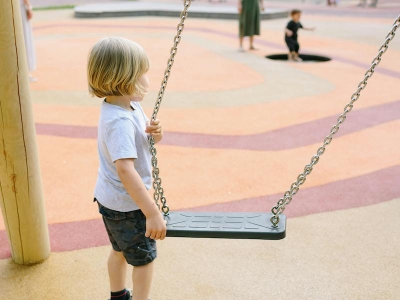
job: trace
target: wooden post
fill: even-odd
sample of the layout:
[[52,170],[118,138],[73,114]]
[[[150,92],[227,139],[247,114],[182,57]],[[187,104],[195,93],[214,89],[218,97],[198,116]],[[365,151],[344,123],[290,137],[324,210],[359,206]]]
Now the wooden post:
[[21,264],[27,264],[36,263],[44,260],[50,255],[50,245],[44,205],[37,149],[35,128],[30,99],[28,73],[23,34],[19,0],[0,0],[0,7],[0,202],[3,215],[14,261]]

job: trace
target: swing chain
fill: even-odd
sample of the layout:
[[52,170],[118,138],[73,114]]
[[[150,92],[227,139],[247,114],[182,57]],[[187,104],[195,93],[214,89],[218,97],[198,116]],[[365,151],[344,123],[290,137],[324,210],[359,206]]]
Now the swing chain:
[[[184,28],[184,23],[187,18],[188,13],[187,12],[192,0],[184,0],[184,7],[180,15],[180,21],[177,27],[177,33],[174,38],[174,43],[171,49],[170,53],[170,57],[168,60],[167,65],[155,105],[152,115],[151,119],[156,120],[158,112],[160,108],[161,104],[171,71],[172,67],[174,63],[174,58],[177,53],[177,47],[181,40],[181,35]],[[164,215],[168,215],[169,210],[162,186],[162,183],[158,166],[157,153],[155,145],[154,139],[151,135],[149,138],[150,148],[150,152],[152,156],[151,162],[153,170],[152,171],[154,192],[153,196],[154,200],[160,210],[160,205],[159,200],[163,204],[161,209]]]
[[356,92],[351,95],[351,100],[344,108],[344,112],[338,117],[337,122],[331,129],[330,133],[323,141],[323,145],[317,149],[317,153],[311,158],[311,162],[305,166],[304,171],[298,175],[297,180],[291,185],[289,190],[284,193],[283,197],[279,199],[276,206],[273,207],[271,211],[273,215],[270,220],[273,226],[276,228],[280,220],[279,216],[285,209],[286,205],[290,204],[294,196],[299,190],[301,185],[305,182],[307,177],[312,171],[314,166],[318,163],[319,159],[324,153],[327,147],[331,142],[334,136],[338,131],[340,126],[346,119],[347,115],[353,108],[354,102],[358,100],[361,92],[367,85],[368,79],[372,77],[376,66],[380,63],[382,55],[387,51],[389,43],[395,36],[395,32],[400,25],[400,14],[394,23],[392,28],[386,37],[385,41],[381,46],[377,55],[373,60],[370,67],[365,74],[363,80],[358,85]]

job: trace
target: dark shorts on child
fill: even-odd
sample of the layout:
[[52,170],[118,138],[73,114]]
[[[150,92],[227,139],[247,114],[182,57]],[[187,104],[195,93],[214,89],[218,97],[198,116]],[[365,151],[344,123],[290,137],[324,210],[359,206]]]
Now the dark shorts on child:
[[99,208],[99,212],[102,216],[110,241],[114,250],[118,252],[122,252],[129,265],[136,266],[141,266],[146,265],[154,260],[157,256],[156,241],[152,239],[145,237],[146,225],[146,219],[142,211],[138,210],[127,212],[121,212],[112,210],[105,207],[97,201]]
[[285,41],[288,47],[290,52],[294,52],[298,53],[300,48],[300,46],[297,40],[297,37],[296,39],[291,37],[286,36],[285,39]]

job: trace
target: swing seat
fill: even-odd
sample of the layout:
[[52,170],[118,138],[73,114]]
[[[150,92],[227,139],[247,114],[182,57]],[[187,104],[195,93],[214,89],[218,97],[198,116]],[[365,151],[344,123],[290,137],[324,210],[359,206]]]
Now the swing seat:
[[212,212],[171,212],[163,218],[167,221],[167,237],[209,238],[244,239],[278,240],[286,237],[286,216],[280,215],[280,221],[276,228],[272,226],[270,219],[273,215],[271,213],[267,214],[263,213],[234,213]]

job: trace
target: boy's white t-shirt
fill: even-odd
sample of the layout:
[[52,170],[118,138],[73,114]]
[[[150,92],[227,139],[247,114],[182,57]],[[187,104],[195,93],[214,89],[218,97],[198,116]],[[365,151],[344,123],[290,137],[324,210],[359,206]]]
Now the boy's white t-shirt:
[[103,101],[100,115],[98,131],[98,144],[99,160],[100,164],[98,172],[98,177],[94,194],[96,199],[104,206],[110,209],[122,212],[126,212],[140,209],[127,192],[117,173],[115,162],[116,160],[126,158],[134,158],[134,167],[142,179],[146,188],[150,190],[152,181],[151,172],[151,156],[149,148],[150,146],[147,133],[145,133],[146,125],[148,119],[139,103],[135,102],[131,102],[132,112],[117,106]]

